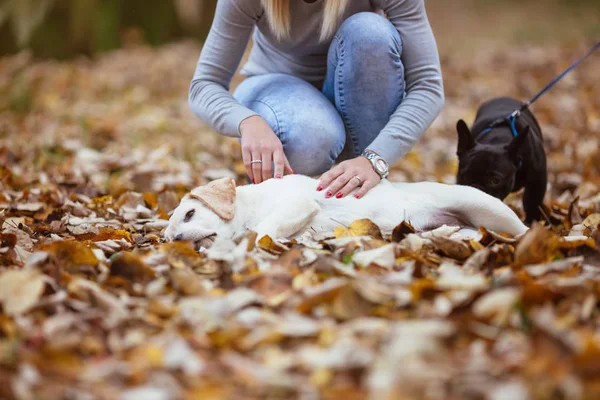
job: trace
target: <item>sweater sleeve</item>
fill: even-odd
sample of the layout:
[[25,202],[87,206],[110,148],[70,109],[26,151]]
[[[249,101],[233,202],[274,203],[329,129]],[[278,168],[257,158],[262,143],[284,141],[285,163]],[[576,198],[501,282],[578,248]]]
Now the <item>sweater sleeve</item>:
[[401,58],[405,68],[406,96],[391,117],[388,123],[368,148],[380,154],[388,163],[392,164],[408,153],[414,146],[441,111],[444,103],[444,93],[441,69],[438,51],[434,36],[426,14],[424,0],[379,0],[380,6],[399,33],[402,41],[403,49]]
[[194,114],[218,132],[227,136],[240,137],[239,126],[244,119],[257,114],[237,102],[229,92],[230,84],[235,72],[239,65],[256,22],[262,13],[259,0],[218,0],[213,23],[200,55],[189,91],[189,105]]

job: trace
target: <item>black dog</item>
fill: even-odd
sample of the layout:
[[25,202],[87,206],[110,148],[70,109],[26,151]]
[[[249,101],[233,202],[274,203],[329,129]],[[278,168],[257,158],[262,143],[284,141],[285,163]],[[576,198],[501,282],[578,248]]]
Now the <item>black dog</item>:
[[515,99],[505,97],[490,100],[482,105],[478,111],[475,122],[471,130],[462,119],[456,124],[459,138],[457,153],[459,159],[458,184],[475,187],[503,201],[510,193],[525,187],[523,202],[527,223],[541,219],[541,208],[546,191],[547,177],[546,158],[540,126],[532,113],[527,108],[515,119],[514,131],[508,121],[488,129],[492,123],[506,117],[522,106],[521,102]]

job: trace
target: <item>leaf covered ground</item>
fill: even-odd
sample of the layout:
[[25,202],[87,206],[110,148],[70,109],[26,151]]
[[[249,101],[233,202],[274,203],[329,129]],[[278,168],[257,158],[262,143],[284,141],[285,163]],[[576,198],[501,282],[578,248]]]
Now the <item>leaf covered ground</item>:
[[[600,397],[600,113],[599,56],[593,57],[532,108],[542,125],[549,159],[549,190],[545,203],[546,220],[519,239],[481,229],[480,240],[457,240],[451,227],[414,235],[408,221],[399,221],[393,237],[383,237],[369,221],[358,221],[323,240],[277,243],[263,239],[256,248],[252,234],[236,242],[220,240],[207,252],[198,253],[185,243],[164,243],[161,236],[170,212],[189,189],[217,178],[230,175],[245,183],[238,142],[214,135],[188,111],[186,94],[199,49],[194,43],[180,43],[153,50],[141,46],[108,54],[93,61],[84,59],[63,63],[34,61],[25,53],[0,60],[0,384],[0,398],[39,399],[236,399],[240,398],[359,399],[595,399]],[[392,169],[390,180],[453,182],[456,168],[454,124],[460,117],[472,122],[477,105],[492,96],[509,95],[527,99],[586,49],[578,46],[510,49],[479,53],[476,59],[443,57],[447,103],[444,111],[414,151]],[[522,216],[519,193],[506,200]]]

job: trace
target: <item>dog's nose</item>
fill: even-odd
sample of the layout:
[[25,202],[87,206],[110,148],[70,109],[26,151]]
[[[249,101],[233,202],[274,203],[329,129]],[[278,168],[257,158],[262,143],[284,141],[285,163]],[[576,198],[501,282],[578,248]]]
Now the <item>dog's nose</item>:
[[179,241],[183,240],[183,234],[179,234],[175,236],[173,240],[175,241]]

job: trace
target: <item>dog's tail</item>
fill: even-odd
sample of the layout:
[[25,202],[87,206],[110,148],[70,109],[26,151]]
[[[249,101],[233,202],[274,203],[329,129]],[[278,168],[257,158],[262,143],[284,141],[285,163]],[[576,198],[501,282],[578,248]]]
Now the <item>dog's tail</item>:
[[457,185],[452,192],[460,194],[460,199],[455,199],[451,202],[455,204],[453,211],[459,215],[463,221],[467,222],[471,226],[475,228],[483,227],[498,232],[504,232],[515,236],[527,231],[528,227],[520,220],[513,210],[500,200],[477,189],[470,187]]
[[507,233],[515,236],[527,231],[528,227],[519,219],[515,212],[500,200],[472,187],[459,185],[440,185],[435,188],[436,198],[435,207],[438,211],[432,222],[436,227],[444,224],[475,228],[484,227],[489,230]]

